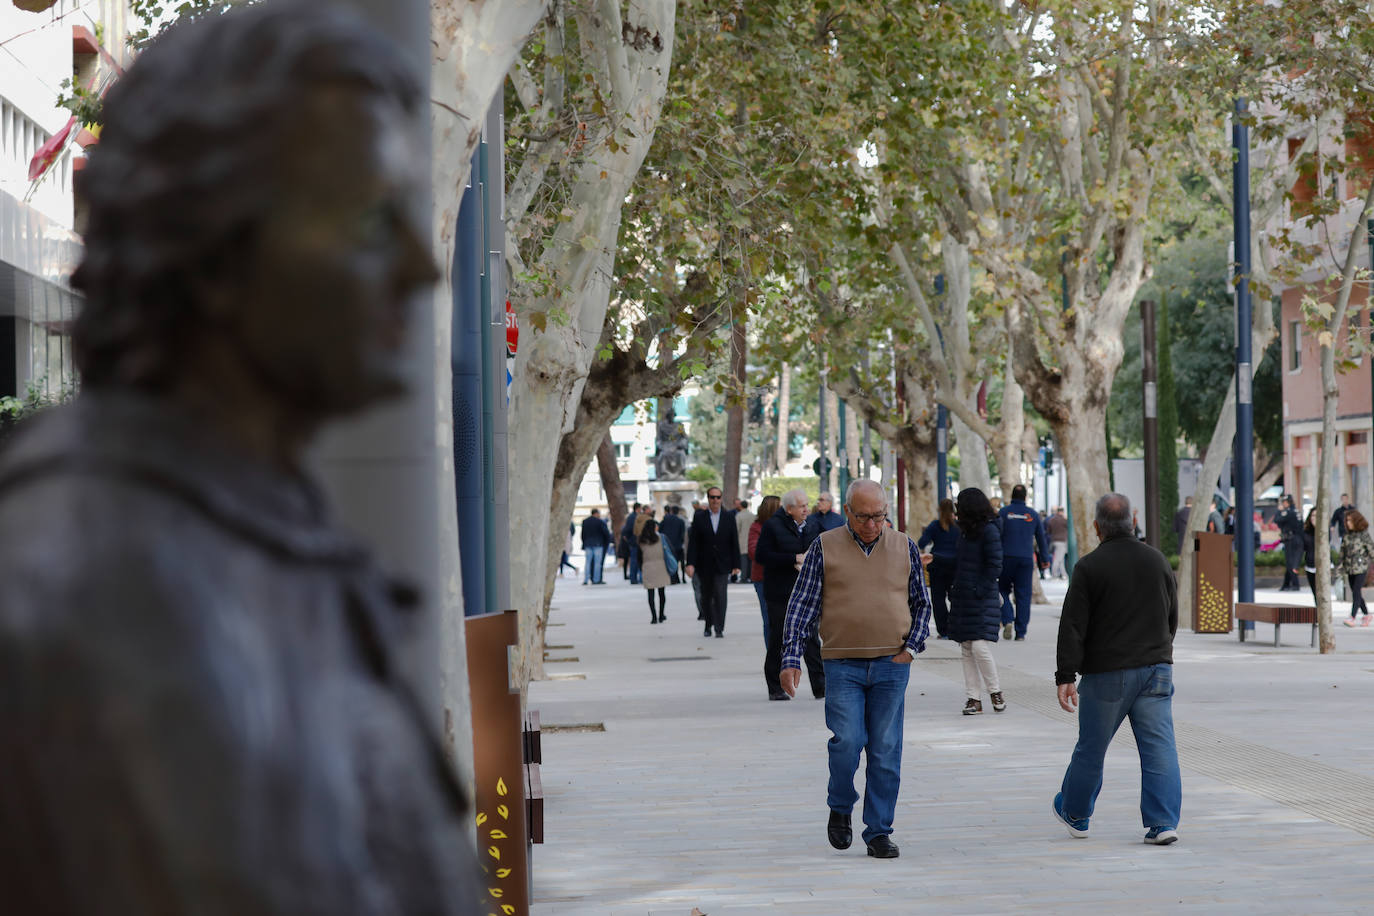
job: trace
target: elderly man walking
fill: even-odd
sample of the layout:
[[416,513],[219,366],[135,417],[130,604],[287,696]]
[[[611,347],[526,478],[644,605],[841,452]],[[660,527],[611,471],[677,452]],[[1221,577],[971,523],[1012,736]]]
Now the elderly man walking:
[[[1073,837],[1085,838],[1102,782],[1105,753],[1122,721],[1129,718],[1139,754],[1142,773],[1140,804],[1146,844],[1167,845],[1176,841],[1181,808],[1181,780],[1172,719],[1172,645],[1178,621],[1177,592],[1168,560],[1160,553],[1134,537],[1129,500],[1113,492],[1098,500],[1094,524],[1102,544],[1076,564],[1063,607],[1058,637],[1056,679],[1059,703],[1068,712],[1078,711],[1079,737],[1052,810]],[[1074,686],[1077,673],[1082,673],[1080,689]]]
[[856,480],[845,495],[846,526],[824,532],[808,547],[785,614],[781,685],[788,695],[795,695],[799,681],[804,642],[819,632],[826,684],[825,715],[830,730],[827,837],[834,848],[845,849],[852,843],[851,812],[858,797],[853,784],[861,750],[867,755],[863,835],[869,857],[896,858],[900,851],[890,837],[900,782],[905,695],[912,659],[926,648],[931,610],[918,549],[906,535],[886,525],[887,505],[882,487],[870,480]]

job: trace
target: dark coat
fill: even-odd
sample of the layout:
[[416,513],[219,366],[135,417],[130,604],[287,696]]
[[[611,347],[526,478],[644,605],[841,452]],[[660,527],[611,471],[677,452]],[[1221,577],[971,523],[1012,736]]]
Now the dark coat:
[[659,526],[660,533],[673,552],[675,557],[680,560],[684,557],[685,547],[684,542],[687,526],[686,521],[680,516],[674,513],[670,513],[664,517]]
[[803,534],[808,545],[823,533],[841,527],[845,524],[845,517],[833,509],[826,513],[811,513],[806,520]]
[[611,543],[611,535],[609,527],[600,517],[590,516],[583,520],[581,528],[581,542],[584,550],[596,547],[609,547]]
[[950,639],[959,642],[978,640],[997,641],[1001,622],[1001,599],[998,586],[1003,561],[1002,533],[999,525],[994,521],[985,525],[979,537],[972,541],[961,532],[957,545],[954,578],[948,594],[950,605],[946,633]]
[[769,602],[786,602],[798,577],[795,558],[806,551],[806,542],[804,534],[784,509],[779,508],[772,517],[764,521],[755,550],[755,562],[764,567],[764,599]]
[[728,574],[739,566],[740,549],[734,511],[721,510],[717,531],[712,531],[709,510],[701,509],[696,512],[688,532],[686,564],[694,567],[697,574]]

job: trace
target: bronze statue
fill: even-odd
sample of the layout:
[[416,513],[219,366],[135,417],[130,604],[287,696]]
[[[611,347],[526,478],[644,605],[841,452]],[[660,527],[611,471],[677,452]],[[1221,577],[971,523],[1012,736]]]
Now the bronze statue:
[[670,405],[657,423],[655,468],[657,480],[680,480],[686,468],[688,444],[687,436],[681,424],[677,422],[674,409]]
[[414,596],[382,575],[361,545],[334,527],[302,466],[302,453],[320,424],[402,391],[401,352],[409,304],[437,278],[424,221],[412,205],[428,181],[412,127],[426,100],[400,53],[360,21],[325,2],[279,0],[174,29],[143,53],[107,96],[103,135],[82,178],[89,212],[85,258],[73,282],[87,295],[74,335],[84,390],[75,403],[43,414],[5,444],[0,463],[0,912],[20,914],[370,914],[479,913],[467,803],[447,764],[428,712],[400,664]]

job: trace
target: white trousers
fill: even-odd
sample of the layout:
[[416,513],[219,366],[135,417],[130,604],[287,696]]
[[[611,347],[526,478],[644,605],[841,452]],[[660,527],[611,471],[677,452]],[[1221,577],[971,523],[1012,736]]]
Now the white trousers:
[[1067,541],[1051,541],[1052,555],[1052,566],[1051,575],[1056,579],[1065,577],[1066,573],[1065,568],[1065,562],[1067,554]]
[[996,666],[991,647],[993,642],[986,640],[973,640],[960,643],[963,671],[967,697],[971,699],[981,699],[982,693],[981,686],[985,686],[988,693],[1000,693],[1000,685]]

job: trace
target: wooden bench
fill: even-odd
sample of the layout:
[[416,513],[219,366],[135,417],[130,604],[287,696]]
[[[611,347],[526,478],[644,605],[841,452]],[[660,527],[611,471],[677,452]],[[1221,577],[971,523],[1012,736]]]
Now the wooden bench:
[[1246,640],[1246,628],[1242,622],[1247,621],[1270,623],[1274,625],[1274,646],[1279,647],[1280,624],[1307,624],[1311,626],[1311,646],[1316,647],[1318,627],[1315,608],[1310,606],[1237,602],[1234,607],[1234,615],[1238,624],[1239,638],[1242,643]]
[[544,796],[540,771],[542,756],[540,717],[538,710],[527,710],[522,737],[526,788],[525,803],[529,839],[531,843],[543,844],[544,840]]

